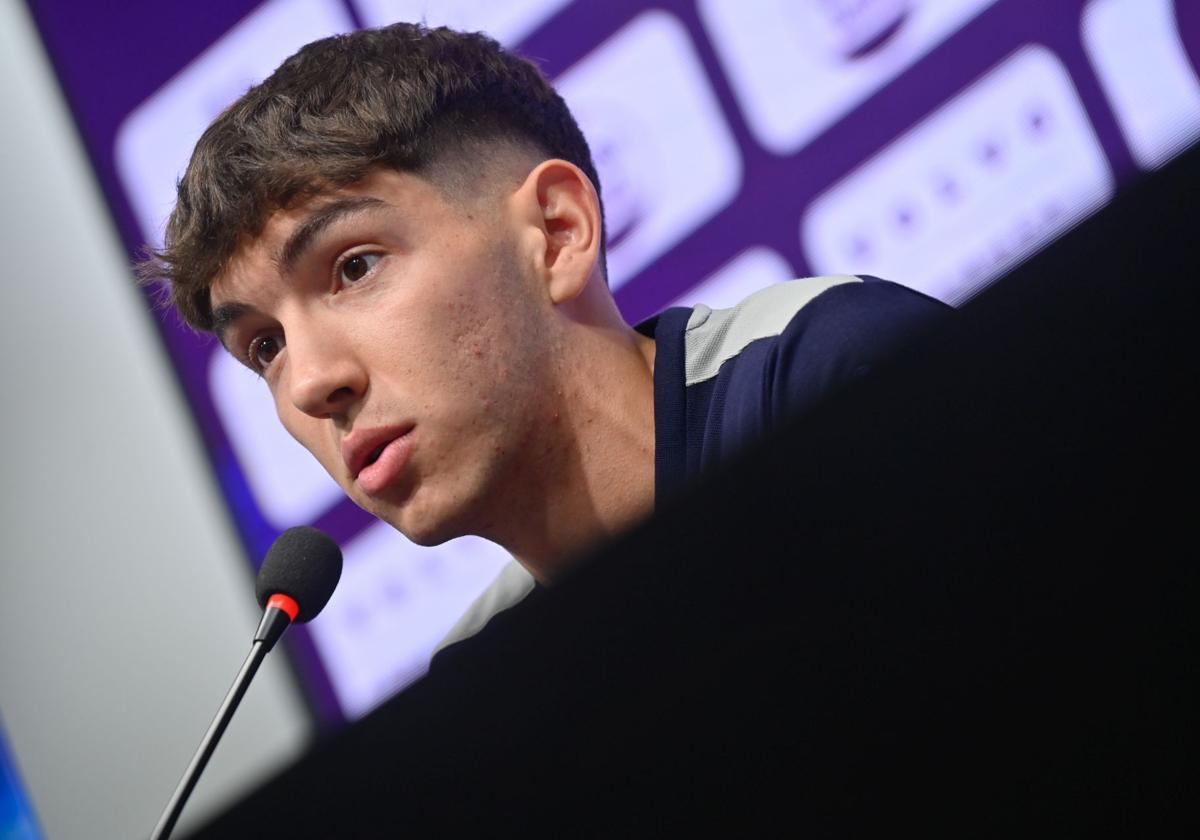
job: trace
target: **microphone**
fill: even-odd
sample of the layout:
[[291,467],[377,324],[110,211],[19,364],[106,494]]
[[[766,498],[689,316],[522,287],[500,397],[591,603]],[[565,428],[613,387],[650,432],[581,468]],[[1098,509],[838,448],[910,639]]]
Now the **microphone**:
[[328,602],[341,574],[342,556],[339,547],[329,536],[314,528],[301,526],[289,529],[278,537],[267,552],[256,579],[256,598],[265,611],[252,642],[252,648],[154,830],[150,840],[165,840],[173,829],[186,802],[263,659],[293,622],[304,623],[316,617]]
[[315,528],[301,526],[291,528],[279,535],[266,554],[256,579],[256,598],[265,613],[253,641],[263,643],[267,653],[292,622],[305,623],[321,612],[337,585],[342,569],[342,557],[340,549],[330,537]]

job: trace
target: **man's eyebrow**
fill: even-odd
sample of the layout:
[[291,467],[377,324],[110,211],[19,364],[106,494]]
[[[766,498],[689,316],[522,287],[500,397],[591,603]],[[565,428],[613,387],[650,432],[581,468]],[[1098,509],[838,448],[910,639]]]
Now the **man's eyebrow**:
[[295,228],[282,247],[275,261],[281,274],[289,274],[305,252],[322,232],[347,216],[366,211],[384,208],[389,206],[385,201],[369,196],[358,196],[339,199],[323,205],[311,214]]
[[212,312],[212,331],[221,343],[230,353],[234,351],[229,347],[226,336],[230,328],[241,318],[247,314],[254,311],[253,307],[247,304],[239,302],[229,302],[215,307]]

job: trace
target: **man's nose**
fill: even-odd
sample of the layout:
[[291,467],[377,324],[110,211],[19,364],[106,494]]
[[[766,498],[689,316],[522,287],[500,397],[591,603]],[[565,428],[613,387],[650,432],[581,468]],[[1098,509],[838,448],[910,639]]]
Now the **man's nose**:
[[350,343],[334,331],[313,328],[305,335],[289,335],[287,345],[288,397],[297,409],[313,417],[324,418],[347,413],[350,408],[366,391],[366,373],[356,356]]

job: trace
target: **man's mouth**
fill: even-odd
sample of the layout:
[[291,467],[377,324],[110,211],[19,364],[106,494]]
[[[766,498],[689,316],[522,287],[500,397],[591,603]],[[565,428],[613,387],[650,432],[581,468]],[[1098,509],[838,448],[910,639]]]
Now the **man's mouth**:
[[395,482],[403,472],[407,464],[412,450],[411,425],[356,430],[343,441],[342,454],[350,477],[367,495],[376,495]]
[[365,462],[364,467],[373,465],[377,461],[384,450],[391,442],[381,444],[369,453]]
[[356,479],[361,471],[376,464],[390,445],[395,441],[411,432],[412,424],[359,429],[354,431],[343,440],[341,449],[344,462],[351,479]]

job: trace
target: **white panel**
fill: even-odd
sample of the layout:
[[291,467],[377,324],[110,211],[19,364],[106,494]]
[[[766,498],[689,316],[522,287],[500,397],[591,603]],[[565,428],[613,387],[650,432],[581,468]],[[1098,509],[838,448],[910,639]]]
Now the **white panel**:
[[554,14],[570,3],[570,0],[469,0],[352,0],[365,25],[375,27],[402,21],[423,23],[430,27],[446,26],[459,31],[483,31],[504,45],[515,45]]
[[288,57],[310,41],[354,29],[344,6],[337,0],[270,0],[234,27],[138,107],[122,122],[116,137],[116,167],[146,239],[155,246],[161,244],[165,220],[174,206],[176,181],[182,176],[197,140],[216,116],[251,86],[267,77]]
[[1025,256],[1053,239],[1112,196],[1113,177],[1067,71],[1052,52],[1038,45],[1022,48],[814,201],[806,212],[801,225],[802,244],[814,272],[872,274],[899,282],[949,302],[959,303]]
[[279,420],[270,391],[263,380],[220,348],[214,348],[209,363],[209,389],[219,418],[248,483],[256,503],[267,520],[281,530],[301,522],[311,522],[346,497],[341,489],[312,455],[288,433]]
[[344,547],[345,564],[339,586],[323,612],[309,626],[343,712],[350,718],[357,718],[424,673],[435,647],[467,608],[492,581],[512,557],[495,544],[476,537],[463,537],[434,548],[417,547],[384,522],[377,522]]
[[740,189],[742,173],[741,156],[685,28],[674,16],[656,11],[642,14],[556,80],[556,87],[567,102],[589,142],[602,186],[607,223],[609,282],[614,290],[726,206]]
[[[0,252],[9,256],[0,326],[6,400],[0,431],[0,715],[45,837],[62,840],[147,837],[250,647],[259,612],[253,598],[253,577],[229,520],[151,315],[133,281],[132,272],[24,3],[0,2],[0,77],[21,82],[0,87],[0,112],[20,117],[0,120]],[[277,652],[264,663],[184,812],[178,836],[224,807],[298,753],[309,733],[309,721],[284,656]]]
[[772,249],[762,246],[755,246],[742,252],[715,272],[681,295],[668,306],[691,306],[703,304],[714,310],[732,308],[751,294],[774,283],[786,281],[795,278],[794,270],[783,257]]
[[1094,0],[1084,11],[1082,34],[1086,49],[1117,118],[1118,123],[1138,164],[1145,169],[1156,169],[1200,136],[1200,87],[1181,40],[1171,0]]
[[779,155],[796,152],[997,0],[744,0],[701,0],[698,9],[753,132],[762,144]]

